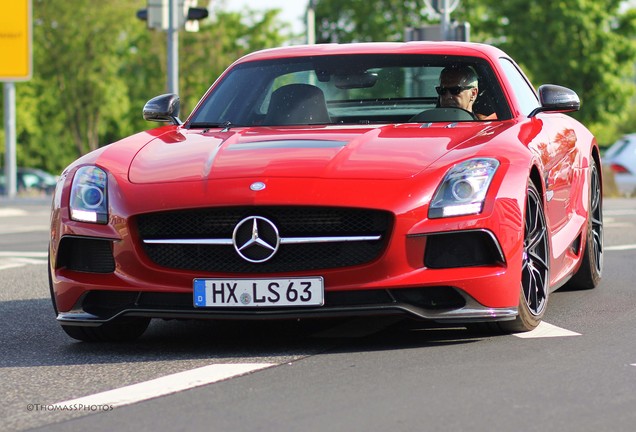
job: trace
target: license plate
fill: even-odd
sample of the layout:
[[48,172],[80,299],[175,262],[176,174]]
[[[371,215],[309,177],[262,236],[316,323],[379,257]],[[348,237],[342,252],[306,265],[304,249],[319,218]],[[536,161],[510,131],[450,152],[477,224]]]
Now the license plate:
[[324,302],[324,285],[322,277],[310,277],[306,278],[266,279],[194,279],[194,307],[266,307],[289,306],[322,306]]

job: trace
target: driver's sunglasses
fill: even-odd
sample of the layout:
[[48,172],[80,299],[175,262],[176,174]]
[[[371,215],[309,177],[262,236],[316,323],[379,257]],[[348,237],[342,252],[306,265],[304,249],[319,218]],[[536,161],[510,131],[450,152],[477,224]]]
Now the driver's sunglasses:
[[453,95],[458,96],[462,91],[467,90],[475,87],[470,86],[460,86],[446,87],[437,86],[435,89],[438,95],[442,96],[449,92]]

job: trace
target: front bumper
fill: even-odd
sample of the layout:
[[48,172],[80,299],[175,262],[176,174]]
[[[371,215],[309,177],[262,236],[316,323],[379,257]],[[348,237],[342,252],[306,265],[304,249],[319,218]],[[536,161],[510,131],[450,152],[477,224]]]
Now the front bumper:
[[264,308],[247,310],[238,308],[194,308],[191,295],[162,293],[105,291],[85,293],[71,311],[58,313],[57,321],[64,325],[99,326],[120,317],[145,317],[167,319],[207,319],[240,320],[323,318],[350,316],[402,315],[410,318],[427,320],[442,323],[459,323],[514,320],[518,312],[516,307],[504,308],[492,308],[484,307],[464,293],[451,287],[430,287],[422,289],[394,290],[367,290],[326,294],[325,306],[315,307]]

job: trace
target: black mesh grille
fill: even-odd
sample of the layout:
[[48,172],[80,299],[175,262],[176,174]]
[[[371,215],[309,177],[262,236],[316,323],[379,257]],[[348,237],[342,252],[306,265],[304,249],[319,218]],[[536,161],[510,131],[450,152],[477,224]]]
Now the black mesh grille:
[[112,250],[112,241],[108,240],[76,237],[65,237],[61,239],[56,265],[57,268],[65,267],[70,270],[93,273],[112,273],[115,269],[115,263]]
[[263,263],[251,263],[240,257],[231,245],[194,245],[144,244],[144,249],[152,261],[163,267],[211,272],[232,273],[263,273],[311,270],[358,265],[371,261],[380,256],[386,246],[392,223],[392,217],[389,212],[361,209],[306,207],[236,207],[155,213],[138,216],[136,222],[142,240],[153,239],[231,239],[235,226],[248,215],[265,217],[276,225],[281,238],[340,236],[366,236],[381,235],[381,240],[367,241],[296,244],[282,244],[274,257]]
[[447,233],[431,235],[427,236],[427,239],[424,263],[426,267],[439,269],[444,268],[469,267],[474,266],[499,265],[503,263],[504,259],[494,239],[489,233],[482,231],[467,231],[463,232]]

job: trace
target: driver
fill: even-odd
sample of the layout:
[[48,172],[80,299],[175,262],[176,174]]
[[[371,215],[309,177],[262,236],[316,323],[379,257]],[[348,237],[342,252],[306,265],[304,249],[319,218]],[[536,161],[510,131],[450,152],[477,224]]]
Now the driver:
[[460,108],[470,112],[479,120],[492,120],[497,118],[496,114],[485,115],[473,112],[473,105],[479,93],[478,84],[478,78],[474,69],[468,66],[457,65],[444,68],[440,74],[440,84],[436,89],[439,96],[439,106]]
[[478,79],[474,70],[467,66],[450,66],[443,69],[440,75],[440,84],[436,89],[439,96],[439,103],[440,107],[452,107],[461,108],[472,113],[473,104],[478,94]]

